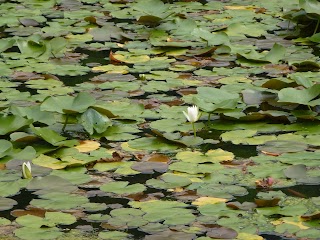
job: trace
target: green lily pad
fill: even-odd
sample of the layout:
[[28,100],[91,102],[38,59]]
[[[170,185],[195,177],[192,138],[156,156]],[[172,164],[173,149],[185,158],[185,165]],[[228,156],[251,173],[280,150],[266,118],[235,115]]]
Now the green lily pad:
[[140,193],[146,190],[146,187],[143,185],[138,183],[136,184],[129,185],[129,182],[125,181],[116,181],[118,182],[113,182],[107,183],[101,186],[100,188],[102,191],[109,192],[117,194],[129,195],[131,194]]
[[15,181],[1,182],[0,191],[0,196],[2,197],[6,197],[15,195],[19,193],[21,189],[25,187],[26,186],[28,182],[24,180],[20,179]]
[[146,213],[138,209],[126,208],[121,208],[119,209],[115,209],[110,212],[110,214],[112,218],[108,220],[108,224],[109,224],[116,227],[122,227],[134,228],[142,226],[148,223],[149,222],[145,220],[141,217]]
[[313,239],[317,239],[320,233],[320,231],[317,229],[307,229],[305,230],[301,230],[296,233],[297,238],[298,237],[305,238]]
[[10,142],[6,140],[2,140],[1,138],[0,143],[0,158],[1,158],[9,154],[13,150],[13,146],[12,146],[11,142]]
[[317,105],[317,101],[311,101],[320,94],[320,87],[319,85],[315,85],[307,89],[299,90],[292,88],[287,88],[280,90],[278,94],[279,100],[279,102],[284,102],[295,103],[300,104],[313,106]]
[[0,226],[7,225],[11,224],[11,221],[5,218],[1,217],[0,220]]
[[87,221],[100,222],[105,222],[109,220],[111,218],[110,215],[103,215],[98,213],[96,214],[92,214],[88,216]]
[[81,122],[84,127],[84,128],[91,136],[94,132],[101,133],[107,130],[108,127],[112,126],[112,122],[111,121],[107,116],[103,115],[97,111],[91,108],[88,108],[81,116]]
[[36,228],[47,227],[53,227],[59,224],[65,225],[69,225],[74,223],[75,221],[76,223],[76,219],[73,215],[65,213],[59,212],[46,212],[44,218],[39,217],[37,216],[29,215],[25,215],[17,218],[16,221],[19,224],[26,227]]
[[183,187],[188,185],[191,184],[191,180],[188,178],[181,176],[169,173],[165,173],[158,179],[149,179],[146,183],[146,184],[155,188],[166,189],[172,188]]
[[143,137],[145,138],[141,138],[133,140],[128,141],[129,147],[139,150],[150,150],[148,151],[154,150],[165,151],[174,150],[178,148],[178,146],[177,145],[162,139],[155,137]]
[[89,200],[85,197],[78,195],[59,192],[50,192],[52,193],[47,193],[43,195],[41,195],[41,199],[34,199],[29,203],[32,205],[36,207],[47,209],[60,210],[65,210],[75,208],[79,208],[84,204],[89,202]]
[[276,215],[279,214],[285,216],[294,216],[298,214],[303,214],[307,211],[307,207],[303,204],[297,204],[294,206],[290,206],[278,207],[280,206],[273,207],[269,207],[257,208],[257,212],[266,216]]
[[[40,177],[36,177],[34,178],[28,183],[27,188],[29,190],[36,190],[38,194],[44,194],[54,192],[62,192],[66,193],[75,191],[77,188],[76,186],[72,184],[67,180],[61,177],[52,175],[48,175],[50,176]],[[53,185],[52,182],[56,182]]]
[[308,145],[300,142],[292,141],[282,141],[276,140],[274,141],[269,141],[267,142],[263,145],[258,147],[259,150],[261,151],[278,155],[278,154],[289,153],[300,152],[306,150],[308,147]]
[[107,231],[103,231],[99,233],[99,237],[103,239],[112,240],[117,240],[130,239],[130,234],[124,232],[116,231],[111,231],[105,232]]
[[47,228],[41,228],[25,227],[21,227],[23,228],[16,229],[14,232],[16,236],[22,239],[29,240],[31,240],[36,238],[40,240],[51,239],[55,239],[58,237],[62,236],[63,234],[59,229],[55,227]]
[[11,209],[14,205],[18,204],[17,201],[14,200],[9,198],[0,197],[0,210],[2,211]]
[[0,134],[3,135],[13,132],[20,129],[25,126],[33,122],[31,121],[33,120],[28,120],[24,118],[17,116],[13,115],[9,116],[2,116],[4,115],[0,116]]
[[191,174],[206,173],[210,173],[216,171],[217,171],[223,168],[221,165],[215,164],[200,164],[185,162],[175,162],[171,164],[170,164],[169,168],[170,170],[182,172]]
[[93,97],[89,94],[84,92],[83,93],[79,93],[76,97],[66,96],[49,97],[41,104],[40,108],[42,111],[57,112],[63,114],[69,114],[82,113],[86,111],[90,106],[94,105],[95,101]]
[[299,164],[303,164],[309,167],[316,166],[318,166],[318,162],[320,157],[319,152],[314,152],[300,151],[302,152],[288,153],[283,154],[277,158],[282,163],[295,165]]
[[160,223],[149,223],[145,225],[138,228],[139,230],[149,234],[154,234],[158,232],[162,232],[168,229],[168,226]]
[[83,207],[86,212],[94,212],[103,211],[107,209],[108,208],[106,204],[104,203],[100,203],[88,202],[90,203],[86,203],[82,205],[82,209]]
[[79,167],[81,168],[69,168],[62,170],[56,170],[52,171],[50,175],[57,176],[67,180],[71,183],[74,184],[81,184],[86,183],[91,181],[92,179],[89,175],[85,174],[86,170],[87,169],[83,168]]
[[63,137],[56,132],[57,131],[52,130],[49,128],[45,128],[35,127],[32,125],[30,125],[30,126],[32,130],[35,134],[54,146],[66,146],[70,147],[74,146],[78,144],[78,141],[76,140],[67,140],[67,138]]
[[302,164],[298,164],[300,165],[294,165],[289,167],[284,170],[284,173],[286,177],[291,178],[297,179],[306,177],[307,171],[306,166]]

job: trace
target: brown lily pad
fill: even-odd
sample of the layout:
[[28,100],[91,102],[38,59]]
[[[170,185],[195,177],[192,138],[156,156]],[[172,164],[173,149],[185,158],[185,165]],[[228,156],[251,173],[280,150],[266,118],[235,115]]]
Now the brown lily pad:
[[238,233],[234,230],[230,228],[222,227],[214,227],[216,228],[211,228],[207,233],[206,235],[209,237],[216,239],[235,239],[237,237]]
[[144,174],[152,174],[156,172],[162,173],[166,172],[168,168],[168,164],[160,162],[147,162],[149,163],[143,162],[137,162],[131,166],[131,169],[138,171]]

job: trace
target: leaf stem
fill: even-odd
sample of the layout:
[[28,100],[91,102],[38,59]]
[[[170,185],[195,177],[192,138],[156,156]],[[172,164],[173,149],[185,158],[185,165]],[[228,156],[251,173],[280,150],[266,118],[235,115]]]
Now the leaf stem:
[[64,124],[62,128],[62,132],[64,132],[69,118],[69,114],[66,114],[65,120]]

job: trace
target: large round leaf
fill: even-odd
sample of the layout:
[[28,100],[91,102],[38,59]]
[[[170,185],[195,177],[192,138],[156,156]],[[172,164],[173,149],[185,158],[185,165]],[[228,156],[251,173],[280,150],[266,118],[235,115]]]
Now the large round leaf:
[[118,194],[128,195],[138,193],[140,193],[146,190],[146,187],[143,185],[138,183],[136,184],[129,185],[129,182],[125,181],[116,181],[118,182],[113,182],[107,183],[101,186],[100,189],[103,191]]

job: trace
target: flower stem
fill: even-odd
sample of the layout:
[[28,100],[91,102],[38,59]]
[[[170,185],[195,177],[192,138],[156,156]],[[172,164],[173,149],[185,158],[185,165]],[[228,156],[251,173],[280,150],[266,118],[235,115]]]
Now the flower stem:
[[195,139],[196,137],[196,132],[195,123],[193,121],[192,123],[193,130],[194,134]]
[[316,26],[314,30],[314,31],[313,35],[317,33],[318,27],[319,27],[320,19],[318,19]]
[[67,113],[66,115],[64,124],[62,128],[62,132],[64,132],[68,121],[69,116]]

